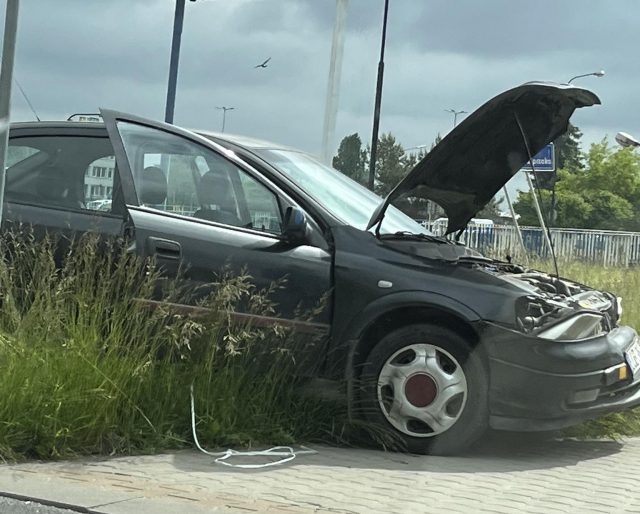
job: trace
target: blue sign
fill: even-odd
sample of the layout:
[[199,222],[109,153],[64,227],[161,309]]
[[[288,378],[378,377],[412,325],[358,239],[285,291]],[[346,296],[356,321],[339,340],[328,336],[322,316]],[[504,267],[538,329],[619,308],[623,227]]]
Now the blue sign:
[[[554,143],[548,144],[539,152],[533,157],[533,165],[536,172],[551,172],[555,171],[555,160]],[[527,162],[521,169],[525,171],[532,171],[531,163]]]

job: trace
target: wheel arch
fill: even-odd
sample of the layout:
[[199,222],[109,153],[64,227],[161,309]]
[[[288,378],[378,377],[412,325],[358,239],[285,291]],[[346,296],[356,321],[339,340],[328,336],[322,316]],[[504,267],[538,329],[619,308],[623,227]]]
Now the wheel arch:
[[386,296],[377,302],[371,304],[349,325],[348,334],[341,339],[347,341],[352,341],[347,360],[345,374],[348,379],[357,377],[359,370],[376,343],[383,337],[395,329],[410,324],[429,323],[447,328],[454,331],[470,342],[471,347],[475,347],[481,339],[473,324],[481,319],[477,313],[465,305],[452,298],[442,295],[421,292],[417,294],[407,293],[398,293]]

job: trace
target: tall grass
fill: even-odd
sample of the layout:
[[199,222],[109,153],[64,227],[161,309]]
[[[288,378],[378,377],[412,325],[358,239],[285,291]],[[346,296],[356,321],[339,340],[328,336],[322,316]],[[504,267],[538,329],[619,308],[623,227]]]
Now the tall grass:
[[[197,291],[182,287],[180,281],[168,281],[154,265],[126,252],[125,245],[88,236],[70,245],[48,239],[36,240],[30,232],[3,234],[0,244],[0,458],[7,460],[27,458],[56,458],[88,454],[121,454],[159,451],[192,445],[189,388],[194,383],[199,440],[206,446],[288,444],[303,441],[340,441],[363,435],[363,428],[348,425],[342,406],[302,394],[302,380],[297,371],[318,360],[323,339],[297,335],[281,326],[262,328],[234,323],[228,314],[240,304],[255,314],[273,315],[277,308],[270,299],[272,289],[257,290],[248,275],[222,275],[209,289],[213,291],[198,302],[207,314],[193,318],[171,307],[189,301]],[[640,329],[640,301],[635,294],[640,288],[640,268],[610,269],[575,263],[563,263],[562,274],[595,287],[613,291],[624,298],[624,322]],[[571,433],[582,435],[640,434],[640,412],[608,416],[579,427]],[[366,426],[365,431],[383,446],[388,445]],[[161,299],[150,309],[147,299]]]
[[[330,439],[337,414],[333,406],[301,396],[296,370],[301,358],[313,358],[313,349],[321,340],[302,340],[282,327],[263,329],[232,323],[227,314],[240,302],[263,315],[275,310],[268,291],[256,290],[248,276],[227,276],[213,285],[213,292],[199,302],[210,314],[194,319],[172,309],[169,302],[179,303],[195,292],[166,281],[152,264],[127,253],[123,245],[88,236],[68,247],[51,240],[37,241],[28,233],[4,235],[0,267],[0,458],[53,458],[92,453],[111,454],[156,451],[190,445],[189,385],[194,383],[199,438],[205,445],[246,445],[290,443],[297,440]],[[163,282],[163,302],[151,309],[142,299],[152,299]]]

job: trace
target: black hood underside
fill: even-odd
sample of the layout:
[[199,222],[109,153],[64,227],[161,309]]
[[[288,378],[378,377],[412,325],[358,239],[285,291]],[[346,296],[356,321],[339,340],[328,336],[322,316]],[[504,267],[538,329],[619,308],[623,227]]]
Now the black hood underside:
[[575,109],[600,103],[598,97],[590,91],[572,86],[539,82],[525,84],[500,94],[483,105],[465,119],[428,153],[390,193],[371,218],[369,228],[381,221],[388,205],[401,196],[405,195],[432,200],[443,208],[448,218],[447,234],[464,229],[471,218],[489,202],[495,195],[529,160],[529,155],[533,156],[567,130],[569,120]]

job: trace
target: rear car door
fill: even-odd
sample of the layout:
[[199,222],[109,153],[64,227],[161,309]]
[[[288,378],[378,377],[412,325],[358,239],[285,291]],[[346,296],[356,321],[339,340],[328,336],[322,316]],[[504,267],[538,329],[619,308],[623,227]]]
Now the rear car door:
[[94,124],[70,123],[46,124],[17,124],[11,129],[8,147],[3,225],[4,230],[21,230],[26,225],[33,228],[37,238],[47,233],[70,239],[89,231],[106,236],[117,236],[122,234],[126,210],[122,196],[114,152],[104,126]]
[[[188,131],[115,112],[103,110],[102,114],[114,146],[126,191],[135,191],[135,198],[127,198],[127,207],[138,250],[141,255],[154,257],[165,272],[173,276],[182,268],[187,279],[196,285],[210,283],[225,269],[234,273],[247,272],[258,287],[268,287],[275,281],[285,279],[284,287],[275,291],[273,297],[278,305],[278,316],[293,319],[297,311],[314,308],[330,292],[332,258],[327,242],[318,237],[319,231],[309,218],[310,230],[316,236],[301,244],[290,244],[282,236],[283,215],[287,207],[297,206],[287,195],[264,176],[218,145]],[[329,322],[330,297],[324,300],[325,308],[317,320],[324,324]]]

